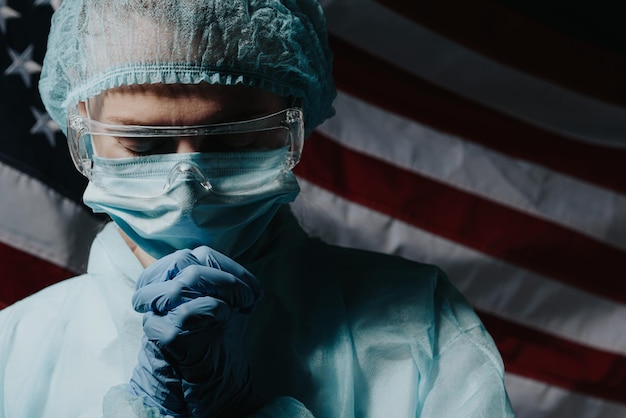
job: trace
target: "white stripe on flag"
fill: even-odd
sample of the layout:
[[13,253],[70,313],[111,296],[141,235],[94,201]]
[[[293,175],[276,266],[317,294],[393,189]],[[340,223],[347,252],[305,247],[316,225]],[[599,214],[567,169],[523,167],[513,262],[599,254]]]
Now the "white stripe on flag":
[[542,166],[518,160],[394,114],[362,101],[340,91],[334,105],[338,114],[317,129],[346,147],[455,187],[568,228],[626,250],[626,196],[548,169]]
[[608,401],[570,391],[509,373],[505,377],[505,382],[511,401],[516,412],[516,418],[526,418],[549,417],[560,418],[564,417],[587,418],[614,417],[612,418],[626,417],[626,406]]
[[0,190],[2,194],[0,201],[0,241],[15,248],[72,271],[79,273],[85,270],[91,243],[101,224],[87,213],[85,209],[73,201],[61,195],[39,181],[7,165],[0,162]]
[[[626,130],[626,109],[603,102],[550,83],[494,61],[429,30],[384,7],[372,0],[336,0],[325,2],[329,31],[336,36],[411,73],[432,83],[496,110],[551,131],[589,142],[609,144],[624,147],[623,134]],[[372,83],[385,81],[372,79]]]

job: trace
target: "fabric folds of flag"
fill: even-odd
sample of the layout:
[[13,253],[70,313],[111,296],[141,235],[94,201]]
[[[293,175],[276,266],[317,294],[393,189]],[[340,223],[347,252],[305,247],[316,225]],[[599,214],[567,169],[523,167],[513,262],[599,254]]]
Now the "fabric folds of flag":
[[17,1],[0,0],[0,262],[0,309],[46,286],[84,271],[91,241],[102,222],[92,216],[79,201],[85,182],[72,166],[65,140],[58,127],[45,112],[37,88],[53,7],[59,2],[51,1]]
[[[336,244],[379,251],[440,265],[473,305],[496,342],[505,362],[507,387],[518,417],[626,417],[626,93],[622,75],[626,67],[626,52],[584,34],[531,8],[541,1],[451,0],[412,2],[392,0],[325,0],[337,85],[336,116],[321,126],[305,144],[303,159],[296,171],[303,191],[293,207],[304,227],[312,234]],[[5,306],[41,288],[84,270],[90,242],[101,223],[79,202],[84,182],[71,165],[63,136],[44,111],[36,89],[53,3],[0,0],[0,261],[0,306]],[[543,6],[561,4],[551,0]]]
[[391,253],[440,265],[473,305],[496,342],[505,362],[507,387],[518,417],[626,417],[626,243],[626,95],[621,74],[626,67],[625,55],[553,27],[531,15],[493,1],[404,2],[392,0],[325,1],[335,61],[335,78],[340,93],[336,102],[337,116],[323,125],[305,145],[305,157],[297,170],[304,191],[295,208],[309,232],[337,244]]

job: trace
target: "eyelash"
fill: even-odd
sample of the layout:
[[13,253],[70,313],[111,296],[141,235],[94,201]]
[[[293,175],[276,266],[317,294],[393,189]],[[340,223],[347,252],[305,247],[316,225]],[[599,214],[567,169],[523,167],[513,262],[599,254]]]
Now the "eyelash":
[[137,150],[133,148],[137,141],[132,140],[132,139],[116,137],[118,143],[129,153],[134,156],[144,156],[149,155],[154,153],[155,149],[159,148],[163,144],[167,143],[168,138],[164,138],[158,141],[154,141],[148,144],[145,150]]

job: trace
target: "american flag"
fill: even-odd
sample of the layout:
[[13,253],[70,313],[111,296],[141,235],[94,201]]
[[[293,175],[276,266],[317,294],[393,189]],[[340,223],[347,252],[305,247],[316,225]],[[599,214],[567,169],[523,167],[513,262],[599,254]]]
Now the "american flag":
[[[601,3],[585,6],[581,1],[443,0],[424,2],[389,0],[327,0],[322,2],[327,15],[337,84],[336,116],[320,127],[306,143],[303,159],[296,171],[303,191],[293,208],[309,233],[337,244],[385,252],[440,265],[471,302],[495,340],[505,362],[507,387],[518,417],[626,417],[626,83],[626,41],[618,14]],[[41,287],[83,271],[91,238],[100,224],[79,201],[85,181],[73,170],[61,132],[45,113],[36,89],[51,12],[58,4],[44,1],[0,0],[0,258],[2,265],[0,303],[7,305]]]

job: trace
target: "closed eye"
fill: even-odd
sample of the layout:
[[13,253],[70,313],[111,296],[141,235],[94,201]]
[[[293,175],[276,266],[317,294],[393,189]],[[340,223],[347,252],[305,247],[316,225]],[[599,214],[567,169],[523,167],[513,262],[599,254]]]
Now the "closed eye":
[[175,146],[173,138],[143,138],[121,137],[116,137],[117,142],[128,152],[134,156],[140,156],[153,154],[175,152]]

